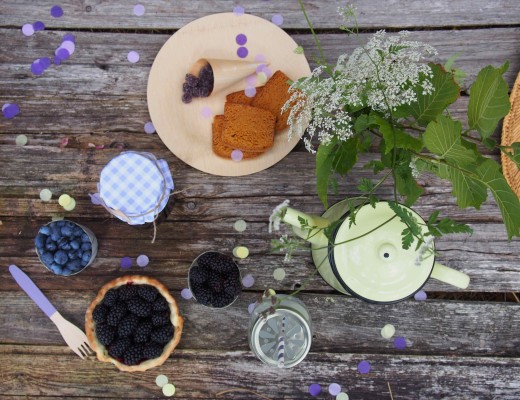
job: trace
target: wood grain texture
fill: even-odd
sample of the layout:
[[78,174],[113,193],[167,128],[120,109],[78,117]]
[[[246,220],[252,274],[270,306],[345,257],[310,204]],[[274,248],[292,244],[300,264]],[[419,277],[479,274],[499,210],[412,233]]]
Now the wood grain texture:
[[[41,0],[36,3],[29,0],[4,0],[0,5],[0,26],[18,27],[29,21],[42,20],[48,28],[145,29],[177,29],[197,18],[214,13],[231,12],[238,2],[230,0],[195,1],[185,0],[161,0],[145,3],[146,12],[142,17],[133,16],[133,2],[98,0],[64,0],[59,3],[65,12],[61,18],[50,18],[49,9],[56,3],[52,0]],[[411,2],[404,0],[393,0],[382,3],[377,0],[355,0],[351,2],[357,9],[359,27],[366,28],[459,27],[481,25],[503,25],[518,24],[520,20],[520,11],[515,0],[474,0],[470,2],[466,0],[442,0],[426,2]],[[297,1],[269,2],[250,0],[243,0],[239,4],[243,6],[246,12],[271,20],[273,14],[281,14],[284,18],[282,28],[308,28]],[[339,0],[305,0],[303,2],[314,26],[321,29],[336,29],[342,22],[336,10],[340,6],[345,6],[346,2]]]

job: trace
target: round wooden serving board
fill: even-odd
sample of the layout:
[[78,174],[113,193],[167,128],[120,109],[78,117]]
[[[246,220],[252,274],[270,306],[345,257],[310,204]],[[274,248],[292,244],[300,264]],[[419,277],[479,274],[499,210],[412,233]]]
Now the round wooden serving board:
[[[238,162],[216,156],[212,150],[212,117],[204,116],[202,112],[205,107],[209,108],[213,115],[223,114],[226,94],[242,89],[246,87],[245,79],[241,79],[228,89],[212,94],[206,98],[194,98],[190,104],[181,103],[182,86],[186,74],[195,62],[201,58],[214,59],[222,59],[253,62],[256,56],[261,54],[265,56],[273,73],[277,70],[281,70],[293,81],[310,74],[310,68],[305,56],[294,52],[297,45],[292,38],[276,25],[259,17],[246,14],[238,16],[232,13],[222,13],[200,18],[186,25],[173,35],[162,47],[153,63],[148,81],[147,96],[149,110],[152,121],[158,134],[167,147],[180,159],[191,166],[206,173],[223,176],[240,176],[259,172],[275,164],[286,156],[298,142],[299,138],[294,136],[289,142],[286,130],[276,134],[274,146],[259,157]],[[238,34],[246,34],[247,42],[244,46],[250,51],[245,59],[240,59],[237,55],[237,50],[240,46],[235,42]]]

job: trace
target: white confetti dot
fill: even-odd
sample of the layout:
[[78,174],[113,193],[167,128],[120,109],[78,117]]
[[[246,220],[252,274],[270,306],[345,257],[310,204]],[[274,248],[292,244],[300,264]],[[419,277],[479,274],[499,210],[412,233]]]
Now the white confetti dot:
[[176,390],[175,386],[173,384],[169,383],[168,383],[162,387],[163,394],[168,397],[170,397],[174,395]]
[[241,232],[245,231],[247,227],[247,222],[241,219],[239,220],[237,220],[234,224],[234,229],[239,232]]
[[278,281],[282,281],[285,277],[286,274],[285,269],[281,268],[278,268],[274,270],[273,275],[274,279]]
[[27,144],[28,140],[27,136],[25,135],[18,135],[15,140],[16,144],[16,145],[21,146],[25,146]]
[[136,260],[137,265],[140,267],[146,267],[149,263],[149,257],[145,255],[139,255]]
[[48,189],[42,189],[39,195],[41,200],[46,202],[51,200],[52,196],[52,192]]
[[395,327],[391,324],[386,324],[381,330],[381,336],[386,339],[388,339],[392,337],[395,333]]
[[158,386],[162,388],[164,386],[168,383],[168,378],[164,375],[158,375],[155,381],[157,385]]

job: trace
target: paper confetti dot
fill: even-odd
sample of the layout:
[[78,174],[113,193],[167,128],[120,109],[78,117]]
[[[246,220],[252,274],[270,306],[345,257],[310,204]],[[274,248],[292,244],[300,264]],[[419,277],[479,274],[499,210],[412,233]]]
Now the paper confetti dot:
[[246,35],[241,33],[242,34],[238,34],[235,39],[237,44],[242,46],[243,45],[247,43],[247,37]]
[[404,337],[399,336],[394,339],[394,347],[399,350],[402,350],[406,348],[407,346],[406,341]]
[[243,153],[241,150],[235,149],[237,150],[233,150],[231,154],[231,159],[236,162],[241,161],[243,158]]
[[263,84],[265,84],[266,83],[268,79],[266,73],[262,71],[263,72],[258,73],[257,77],[258,81],[258,83]]
[[242,279],[242,283],[244,287],[248,288],[253,286],[255,281],[254,277],[250,274],[248,274]]
[[64,41],[71,41],[75,43],[75,36],[72,34],[68,33],[64,35],[62,39],[62,43]]
[[392,337],[395,333],[395,327],[391,324],[386,324],[381,330],[381,336],[386,339],[388,339]]
[[297,54],[303,54],[304,52],[304,50],[302,46],[298,46],[294,49],[294,53]]
[[101,205],[102,203],[98,193],[91,194],[89,193],[90,198],[92,203],[95,205]]
[[35,75],[40,75],[44,72],[45,68],[40,64],[39,59],[36,59],[31,65],[31,72]]
[[31,24],[24,24],[22,27],[22,31],[23,35],[27,36],[31,36],[33,35],[35,31],[33,25]]
[[152,122],[151,121],[144,123],[144,129],[145,133],[150,134],[156,133],[155,132],[155,128]]
[[248,50],[247,48],[242,46],[237,49],[237,54],[239,58],[246,58],[248,54]]
[[120,262],[120,264],[121,268],[125,269],[129,269],[132,265],[132,259],[129,257],[123,257]]
[[251,314],[252,314],[254,310],[257,305],[257,302],[255,302],[250,304],[249,303],[248,309],[248,313]]
[[46,202],[51,200],[52,196],[52,192],[48,189],[42,189],[40,192],[39,196],[41,200]]
[[333,383],[329,385],[328,390],[331,395],[336,396],[341,392],[341,387],[340,385],[336,383]]
[[416,301],[425,301],[427,299],[427,295],[425,291],[421,290],[416,293],[415,293],[414,297]]
[[312,397],[313,396],[317,396],[321,393],[321,389],[322,390],[320,385],[316,383],[310,385],[308,390]]
[[58,18],[62,16],[63,15],[63,11],[61,7],[57,5],[55,5],[51,8],[50,12],[51,16],[55,18]]
[[140,4],[136,4],[133,9],[133,11],[134,15],[139,16],[140,16],[144,15],[145,11],[145,9],[144,5]]
[[149,257],[145,255],[139,255],[136,260],[137,265],[142,268],[146,267],[149,263]]
[[246,77],[245,81],[248,86],[253,86],[255,85],[257,81],[257,77],[256,74],[253,74]]
[[64,207],[66,205],[70,202],[72,198],[67,194],[62,194],[59,198],[58,202],[60,206]]
[[164,375],[158,375],[155,380],[157,386],[161,387],[161,388],[168,383],[168,378]]
[[249,254],[249,251],[247,247],[243,246],[238,246],[233,249],[233,253],[235,257],[242,259],[247,258]]
[[46,57],[42,57],[44,58],[40,58],[39,61],[40,65],[45,69],[46,69],[51,66],[51,62],[50,58]]
[[138,52],[134,51],[130,51],[127,56],[128,61],[132,63],[136,63],[138,62],[140,57]]
[[344,392],[339,393],[336,397],[336,400],[349,400],[349,395]]
[[240,6],[235,6],[233,9],[233,13],[237,16],[242,16],[244,13],[245,12],[244,7]]
[[75,43],[72,41],[66,40],[61,43],[60,48],[62,48],[66,49],[69,53],[71,55],[74,53],[75,49]]
[[16,104],[10,104],[8,102],[6,106],[2,108],[2,112],[5,118],[11,119],[13,118],[20,113],[20,110],[18,105]]
[[361,361],[358,365],[358,371],[362,374],[366,374],[370,372],[371,368],[371,366],[369,362],[367,361]]
[[71,198],[70,202],[64,206],[62,207],[67,211],[71,211],[76,207],[76,203],[75,199]]
[[239,220],[237,220],[234,224],[234,229],[239,232],[241,232],[245,231],[247,227],[247,222],[241,219]]
[[267,60],[266,56],[262,54],[257,54],[254,59],[257,62],[266,62]]
[[274,270],[273,275],[274,279],[278,281],[280,281],[284,279],[286,274],[285,269],[281,268],[278,268]]
[[282,15],[278,14],[274,14],[276,15],[273,15],[272,20],[271,18],[272,23],[278,26],[282,25],[284,20]]
[[165,396],[170,397],[174,395],[176,390],[175,386],[173,384],[169,383],[168,383],[162,387],[162,391]]
[[27,144],[28,140],[27,136],[22,134],[23,135],[18,135],[15,140],[16,145],[19,146],[24,146]]
[[244,91],[245,95],[250,98],[254,97],[256,94],[256,88],[253,86],[247,86]]
[[265,66],[264,66],[261,71],[262,72],[266,74],[267,78],[270,78],[272,75],[273,74],[271,69],[269,67]]
[[70,53],[67,49],[60,47],[55,51],[55,56],[60,60],[66,60],[70,57]]
[[182,298],[188,300],[192,298],[193,296],[191,290],[188,288],[184,288],[181,292],[181,294]]
[[34,21],[33,25],[34,31],[43,31],[45,28],[45,26],[43,22],[41,21],[37,21],[35,23]]
[[2,112],[4,112],[4,111],[10,104],[11,103],[7,103],[3,104],[2,108]]
[[213,116],[213,112],[210,107],[204,106],[201,110],[201,115],[206,118],[211,118]]

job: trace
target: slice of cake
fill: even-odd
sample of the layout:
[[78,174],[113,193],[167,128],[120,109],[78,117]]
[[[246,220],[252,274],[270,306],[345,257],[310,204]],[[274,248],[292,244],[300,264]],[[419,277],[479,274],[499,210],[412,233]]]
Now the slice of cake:
[[275,131],[279,132],[288,127],[287,121],[290,111],[289,110],[281,114],[281,107],[290,99],[291,95],[288,90],[291,86],[287,83],[290,79],[281,71],[276,71],[273,75],[267,82],[261,91],[256,94],[251,103],[251,106],[261,108],[269,111],[276,116]]
[[[222,142],[222,135],[224,128],[225,124],[224,115],[215,115],[212,125],[212,148],[214,153],[219,156],[229,159],[231,158],[231,153],[235,148],[228,146]],[[256,157],[262,153],[260,152],[251,152],[243,151],[243,159],[252,158]]]
[[225,103],[224,116],[225,124],[222,136],[222,142],[230,147],[244,151],[251,152],[257,152],[264,151],[273,146],[274,140],[274,129],[276,118],[274,114],[267,110],[242,104]]
[[[243,90],[231,93],[226,96],[226,102],[230,103],[250,105],[254,98],[255,97],[250,97],[246,96],[245,92],[246,91]],[[256,95],[254,96],[257,96],[259,92],[263,89],[263,86],[256,88]]]

